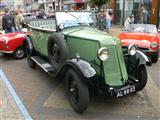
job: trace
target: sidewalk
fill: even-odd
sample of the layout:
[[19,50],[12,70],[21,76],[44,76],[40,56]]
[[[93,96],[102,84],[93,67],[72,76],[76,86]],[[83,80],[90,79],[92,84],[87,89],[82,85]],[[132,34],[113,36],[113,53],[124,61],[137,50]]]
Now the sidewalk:
[[112,25],[110,29],[110,34],[114,36],[117,36],[123,31],[121,30],[122,26],[118,25]]
[[6,86],[2,80],[1,76],[0,78],[0,119],[3,120],[24,120],[24,118],[15,102],[11,94]]
[[4,72],[0,68],[0,120],[32,120],[31,116],[30,115],[20,99],[16,93],[16,92],[12,86],[12,85],[7,78]]

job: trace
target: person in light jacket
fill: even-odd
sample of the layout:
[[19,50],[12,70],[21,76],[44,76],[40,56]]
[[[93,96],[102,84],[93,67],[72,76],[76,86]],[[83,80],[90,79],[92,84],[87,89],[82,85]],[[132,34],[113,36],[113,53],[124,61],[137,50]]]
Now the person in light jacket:
[[20,10],[18,13],[17,17],[16,15],[16,26],[19,30],[22,26],[22,23],[24,19],[23,14],[23,10]]

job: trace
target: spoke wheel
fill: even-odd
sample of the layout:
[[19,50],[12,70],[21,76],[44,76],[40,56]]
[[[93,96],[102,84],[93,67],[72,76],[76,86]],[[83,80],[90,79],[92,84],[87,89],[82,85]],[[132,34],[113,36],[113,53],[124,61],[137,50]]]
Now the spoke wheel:
[[62,35],[58,33],[54,33],[49,36],[47,50],[48,48],[48,57],[51,64],[56,68],[57,68],[68,59],[68,49],[66,41],[62,36]]
[[82,78],[77,72],[72,69],[69,69],[66,74],[66,80],[65,80],[68,98],[70,103],[72,107],[77,113],[81,113],[85,111],[87,109],[89,102],[89,95],[88,86],[84,82]]
[[145,66],[144,65],[140,65],[138,70],[137,77],[139,81],[137,83],[135,87],[136,89],[136,91],[140,91],[141,90],[146,86],[147,80],[147,71]]
[[59,46],[55,43],[54,42],[51,48],[52,62],[56,65],[58,65],[60,60],[60,50]]

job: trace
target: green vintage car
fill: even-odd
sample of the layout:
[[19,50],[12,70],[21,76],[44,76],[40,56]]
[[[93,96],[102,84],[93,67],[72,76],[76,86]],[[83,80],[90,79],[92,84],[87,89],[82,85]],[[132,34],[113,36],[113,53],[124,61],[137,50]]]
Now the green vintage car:
[[100,90],[107,94],[109,94],[118,98],[141,90],[144,88],[147,82],[147,77],[146,64],[150,65],[150,62],[145,54],[138,50],[135,45],[131,44],[126,48],[121,48],[121,43],[119,39],[103,32],[94,27],[96,23],[94,14],[87,12],[55,12],[55,19],[46,19],[40,20],[36,19],[29,22],[28,26],[32,34],[26,37],[28,45],[27,48],[27,58],[28,64],[31,68],[35,68],[38,64],[44,71],[53,76],[61,75],[65,78],[65,82],[67,93],[68,98],[71,105],[76,112],[81,113],[87,109],[89,102],[89,96],[91,92]]

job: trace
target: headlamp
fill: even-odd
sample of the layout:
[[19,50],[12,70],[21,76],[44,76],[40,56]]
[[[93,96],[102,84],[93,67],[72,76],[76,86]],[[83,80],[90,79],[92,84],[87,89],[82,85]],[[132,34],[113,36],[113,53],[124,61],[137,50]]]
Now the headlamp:
[[105,61],[109,58],[108,53],[108,49],[105,47],[103,47],[99,49],[98,52],[98,57],[101,61]]

